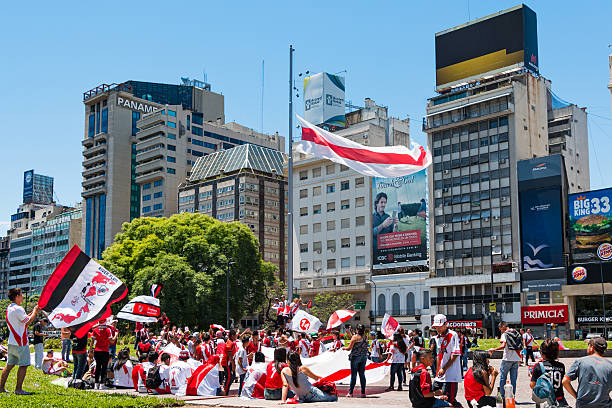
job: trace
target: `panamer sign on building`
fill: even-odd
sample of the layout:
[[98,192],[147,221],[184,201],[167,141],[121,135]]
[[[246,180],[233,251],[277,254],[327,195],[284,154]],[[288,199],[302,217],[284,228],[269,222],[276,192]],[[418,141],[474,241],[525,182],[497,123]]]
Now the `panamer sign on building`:
[[129,109],[143,112],[144,113],[152,113],[157,111],[161,108],[156,105],[144,103],[142,101],[138,101],[133,99],[122,96],[117,96],[117,105]]

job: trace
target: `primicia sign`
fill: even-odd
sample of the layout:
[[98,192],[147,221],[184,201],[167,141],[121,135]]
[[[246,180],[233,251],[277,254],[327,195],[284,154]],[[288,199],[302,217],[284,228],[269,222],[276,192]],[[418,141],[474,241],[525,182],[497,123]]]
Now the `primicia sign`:
[[568,305],[550,305],[548,306],[530,306],[521,308],[521,322],[524,324],[533,324],[556,323],[568,323]]

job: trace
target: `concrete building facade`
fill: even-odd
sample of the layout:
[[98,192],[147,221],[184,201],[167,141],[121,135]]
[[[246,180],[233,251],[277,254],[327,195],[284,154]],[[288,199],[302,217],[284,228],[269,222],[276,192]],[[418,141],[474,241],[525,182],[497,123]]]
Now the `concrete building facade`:
[[0,238],[0,299],[4,299],[7,298],[8,292],[9,268],[9,248],[10,242],[8,236]]
[[285,255],[287,246],[286,218],[287,214],[287,180],[282,171],[287,163],[287,155],[274,149],[251,144],[245,144],[233,148],[201,157],[197,160],[188,179],[178,187],[178,213],[188,212],[205,214],[224,222],[238,221],[247,225],[259,241],[259,249],[264,261],[271,262],[278,267],[279,279],[285,280],[287,260]]
[[83,172],[82,192],[83,202],[83,216],[82,249],[90,256],[100,258],[104,249],[111,244],[115,234],[119,232],[122,224],[140,216],[140,189],[136,179],[137,152],[136,147],[139,121],[143,115],[163,109],[164,105],[179,105],[185,109],[201,113],[203,120],[208,121],[224,120],[224,96],[210,91],[210,85],[193,81],[178,85],[164,84],[134,81],[128,81],[121,84],[101,85],[84,93],[83,98],[84,107]]

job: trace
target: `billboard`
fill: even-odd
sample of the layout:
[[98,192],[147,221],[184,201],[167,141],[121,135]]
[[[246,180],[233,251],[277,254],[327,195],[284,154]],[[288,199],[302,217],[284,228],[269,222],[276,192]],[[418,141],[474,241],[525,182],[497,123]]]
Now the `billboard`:
[[538,71],[537,20],[535,12],[525,5],[520,5],[436,34],[435,41],[436,67],[436,86],[437,90],[448,88],[480,78],[484,76],[524,67],[536,72]]
[[523,270],[545,269],[563,267],[563,226],[561,196],[561,189],[559,185],[553,187],[530,190],[520,192],[520,213],[522,258]]
[[567,270],[567,284],[570,285],[595,284],[601,284],[603,278],[604,283],[612,283],[612,262],[590,262],[588,263],[572,264]]
[[314,124],[333,129],[346,127],[345,108],[345,78],[340,76],[326,73],[319,73],[304,78],[304,117],[306,121]]
[[428,257],[427,210],[426,169],[408,176],[389,178],[372,178],[372,190],[374,206],[374,211],[372,220],[373,234],[372,244],[373,256],[373,268],[378,269],[410,266],[415,265],[426,265]]
[[574,262],[586,262],[600,260],[597,255],[597,251],[600,245],[604,243],[612,243],[612,216],[610,199],[612,196],[612,189],[597,190],[569,195],[569,199],[570,251]]
[[24,172],[23,189],[23,203],[29,203],[33,201],[33,194],[34,174],[34,170],[29,170]]
[[539,305],[541,306],[523,306],[521,309],[521,323],[526,324],[562,323],[568,323],[568,305],[551,305],[545,306]]

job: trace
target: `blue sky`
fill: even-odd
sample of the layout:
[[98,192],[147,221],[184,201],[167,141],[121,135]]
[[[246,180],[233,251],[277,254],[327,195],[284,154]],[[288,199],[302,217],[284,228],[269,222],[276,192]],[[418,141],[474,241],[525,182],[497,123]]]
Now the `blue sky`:
[[[518,4],[514,1],[452,0],[433,2],[399,1],[377,2],[353,1],[301,2],[157,2],[54,2],[32,7],[31,3],[11,2],[3,5],[0,44],[3,54],[0,70],[0,162],[3,170],[0,180],[0,234],[21,201],[23,171],[30,169],[55,177],[56,194],[61,203],[72,204],[80,200],[81,182],[81,142],[84,123],[82,93],[102,83],[122,82],[129,79],[178,84],[182,75],[202,79],[204,70],[214,90],[225,95],[226,119],[260,130],[261,66],[265,59],[264,130],[287,135],[288,46],[295,44],[295,72],[346,71],[347,99],[360,106],[366,96],[389,107],[392,115],[411,118],[411,135],[417,142],[424,142],[421,124],[427,98],[435,95],[434,33]],[[612,1],[590,1],[579,7],[575,1],[531,1],[525,1],[537,14],[540,72],[551,81],[556,95],[587,109],[590,114],[591,188],[610,187],[607,175],[612,173],[609,151],[612,144],[608,60],[612,38],[610,24]],[[302,98],[295,100],[300,112]]]

